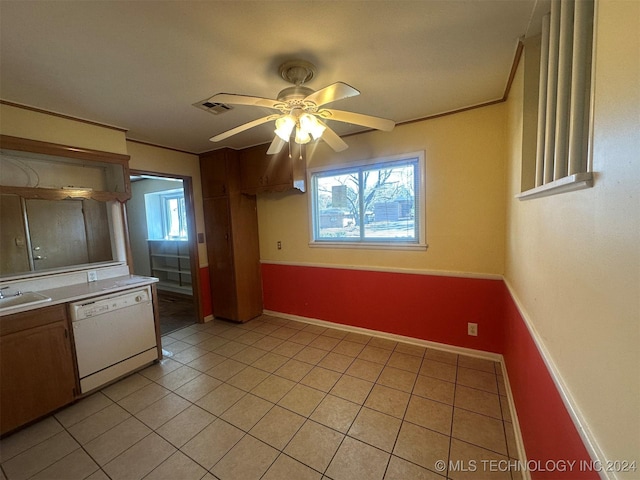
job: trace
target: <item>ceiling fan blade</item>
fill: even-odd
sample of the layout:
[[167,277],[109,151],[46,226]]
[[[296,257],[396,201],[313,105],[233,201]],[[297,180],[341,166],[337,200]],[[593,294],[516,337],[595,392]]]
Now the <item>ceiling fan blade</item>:
[[286,143],[285,141],[281,139],[278,135],[276,135],[269,148],[267,151],[267,154],[270,155],[276,154],[280,152]]
[[214,103],[219,103],[237,105],[244,105],[264,107],[276,109],[278,105],[283,105],[283,103],[277,100],[260,97],[233,94],[223,93],[219,93],[210,98],[208,101]]
[[323,119],[334,120],[372,128],[385,131],[391,131],[395,126],[395,122],[388,119],[344,111],[328,109],[323,109],[316,113]]
[[307,96],[304,100],[313,102],[318,106],[360,94],[360,92],[356,89],[343,82],[336,82],[313,93]]
[[263,117],[228,130],[210,138],[210,141],[215,142],[220,141],[247,130],[273,120],[277,119],[280,115],[269,115],[264,117]]
[[321,137],[334,151],[339,152],[344,150],[348,148],[348,146],[332,129],[322,122],[319,123],[326,127]]

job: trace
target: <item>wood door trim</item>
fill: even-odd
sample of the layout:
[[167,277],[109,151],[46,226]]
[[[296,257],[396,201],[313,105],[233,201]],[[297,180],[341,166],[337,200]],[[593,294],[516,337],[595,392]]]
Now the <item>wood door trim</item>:
[[[180,179],[183,183],[189,237],[188,241],[192,282],[192,293],[196,310],[196,314],[198,323],[204,323],[204,317],[201,299],[201,290],[199,264],[196,221],[195,216],[195,204],[193,192],[193,181],[191,176],[135,169],[130,171],[130,175],[147,175],[155,177]],[[132,263],[130,243],[130,238],[128,226],[128,220],[126,220],[126,231],[127,255],[129,262],[129,268],[132,269]]]

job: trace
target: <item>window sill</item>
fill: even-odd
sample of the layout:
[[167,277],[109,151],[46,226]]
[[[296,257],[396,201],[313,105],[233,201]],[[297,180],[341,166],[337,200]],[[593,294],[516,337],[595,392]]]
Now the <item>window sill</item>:
[[582,172],[564,177],[560,179],[526,191],[514,196],[520,200],[526,200],[559,194],[563,193],[593,187],[593,176],[592,172]]
[[309,247],[340,248],[365,249],[386,250],[407,250],[411,251],[420,250],[427,250],[428,246],[427,244],[403,244],[388,242],[389,243],[381,242],[362,243],[358,242],[328,242],[323,241],[321,242],[309,242]]

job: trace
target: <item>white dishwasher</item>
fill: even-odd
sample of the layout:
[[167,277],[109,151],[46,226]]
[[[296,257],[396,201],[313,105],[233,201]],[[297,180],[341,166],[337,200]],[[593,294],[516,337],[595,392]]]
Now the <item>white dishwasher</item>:
[[153,361],[158,358],[157,342],[151,293],[149,286],[80,301],[70,304],[70,308],[80,381],[81,392],[86,393]]

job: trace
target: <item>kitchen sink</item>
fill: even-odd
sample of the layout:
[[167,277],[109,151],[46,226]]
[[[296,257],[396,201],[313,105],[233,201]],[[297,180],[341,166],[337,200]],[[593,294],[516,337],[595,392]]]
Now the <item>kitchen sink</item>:
[[0,311],[43,303],[51,301],[51,297],[35,292],[23,292],[23,294],[7,296],[0,299]]

